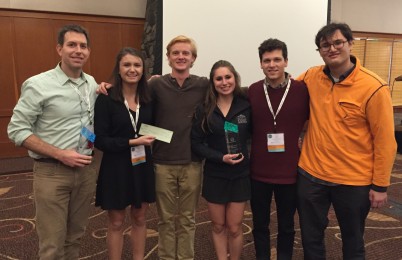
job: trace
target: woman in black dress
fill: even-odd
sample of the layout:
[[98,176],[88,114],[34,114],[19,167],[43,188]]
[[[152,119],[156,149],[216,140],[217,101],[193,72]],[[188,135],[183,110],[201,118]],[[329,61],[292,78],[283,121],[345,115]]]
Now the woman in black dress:
[[97,98],[95,106],[95,131],[96,137],[95,146],[103,152],[103,156],[98,177],[96,193],[96,205],[108,211],[108,221],[107,244],[109,259],[121,259],[123,243],[123,225],[127,207],[130,207],[131,227],[131,242],[133,259],[143,259],[144,255],[146,235],[146,226],[145,215],[149,203],[155,202],[155,181],[150,146],[155,138],[151,136],[139,136],[138,133],[142,123],[152,124],[152,108],[147,90],[147,82],[145,74],[144,60],[140,52],[132,48],[123,48],[117,56],[112,76],[113,83],[107,95],[101,95]]
[[218,259],[227,259],[228,246],[231,259],[240,259],[243,243],[242,223],[246,201],[250,199],[249,160],[247,145],[247,141],[250,135],[251,119],[251,111],[249,103],[242,93],[240,86],[240,77],[231,64],[226,61],[218,61],[213,65],[210,75],[210,87],[204,104],[197,109],[192,128],[192,150],[197,154],[205,158],[204,174],[202,196],[208,201],[208,209],[212,224],[212,235],[216,252]]

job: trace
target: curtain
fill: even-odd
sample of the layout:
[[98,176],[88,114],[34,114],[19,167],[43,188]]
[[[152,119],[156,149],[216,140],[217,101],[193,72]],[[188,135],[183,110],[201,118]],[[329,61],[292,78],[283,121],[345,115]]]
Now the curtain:
[[145,21],[143,37],[141,47],[143,53],[145,58],[145,62],[148,69],[148,75],[162,75],[162,32],[163,10],[163,4],[162,0],[148,0],[146,8]]

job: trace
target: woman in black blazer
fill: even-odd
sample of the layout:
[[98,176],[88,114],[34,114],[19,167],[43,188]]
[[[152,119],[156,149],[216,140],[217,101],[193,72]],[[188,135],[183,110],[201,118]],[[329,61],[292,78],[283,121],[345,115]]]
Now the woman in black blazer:
[[213,65],[210,75],[210,87],[203,105],[197,108],[192,129],[192,149],[196,154],[205,158],[204,175],[203,181],[202,196],[207,200],[209,213],[212,223],[212,235],[216,252],[218,259],[227,259],[228,247],[229,246],[230,259],[239,259],[243,246],[243,239],[242,222],[246,201],[250,199],[249,158],[247,147],[247,141],[250,135],[251,119],[251,112],[250,105],[240,87],[240,77],[232,65],[226,61],[218,61]]

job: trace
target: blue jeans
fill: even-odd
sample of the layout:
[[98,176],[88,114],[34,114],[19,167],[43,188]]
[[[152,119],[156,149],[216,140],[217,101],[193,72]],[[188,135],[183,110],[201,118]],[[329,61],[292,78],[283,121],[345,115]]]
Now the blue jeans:
[[299,206],[298,211],[299,213],[303,247],[304,251],[304,259],[309,260],[313,260],[326,259],[325,242],[324,244],[325,232],[329,221],[327,216],[332,203],[341,231],[343,259],[365,259],[364,237],[365,221],[370,209],[369,192],[371,186],[353,186],[345,185],[329,186],[317,183],[312,181],[299,173],[297,184],[297,189]]
[[256,256],[257,260],[270,260],[270,232],[269,228],[270,220],[272,195],[274,195],[275,203],[276,203],[278,227],[277,244],[277,259],[279,260],[292,259],[293,247],[295,233],[294,226],[294,217],[297,207],[296,184],[272,184],[251,180],[251,187],[252,193],[250,202],[253,215],[253,233]]

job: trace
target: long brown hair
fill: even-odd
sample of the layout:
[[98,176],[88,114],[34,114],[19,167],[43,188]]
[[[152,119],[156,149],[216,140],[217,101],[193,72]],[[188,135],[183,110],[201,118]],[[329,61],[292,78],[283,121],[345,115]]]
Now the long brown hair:
[[148,87],[146,73],[147,71],[144,59],[142,54],[140,51],[130,47],[125,47],[119,51],[116,57],[115,65],[111,77],[113,87],[109,89],[110,96],[114,101],[124,102],[124,99],[122,91],[122,79],[119,73],[120,66],[120,62],[123,57],[129,54],[141,59],[143,66],[143,74],[141,78],[138,83],[136,94],[140,103],[140,104],[144,104],[150,102],[150,96]]
[[209,77],[209,89],[206,96],[204,103],[204,110],[203,117],[201,125],[203,132],[211,131],[209,125],[209,121],[210,117],[214,110],[217,105],[217,100],[218,94],[215,88],[214,81],[215,72],[219,68],[224,67],[228,69],[234,75],[235,81],[235,88],[233,94],[234,97],[241,96],[245,95],[242,92],[240,85],[240,76],[231,63],[225,60],[220,60],[215,62],[211,69]]

